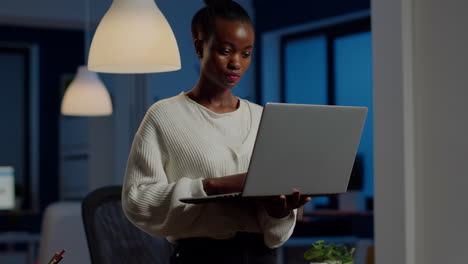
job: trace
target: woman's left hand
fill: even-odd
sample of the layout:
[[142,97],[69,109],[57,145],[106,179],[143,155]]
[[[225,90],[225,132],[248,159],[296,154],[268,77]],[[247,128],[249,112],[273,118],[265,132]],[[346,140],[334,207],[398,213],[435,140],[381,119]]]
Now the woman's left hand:
[[268,199],[257,200],[257,204],[258,204],[264,207],[269,215],[276,218],[282,218],[288,216],[292,210],[296,209],[302,206],[311,200],[311,197],[306,196],[302,196],[298,190],[294,190],[294,192],[289,196],[282,195]]

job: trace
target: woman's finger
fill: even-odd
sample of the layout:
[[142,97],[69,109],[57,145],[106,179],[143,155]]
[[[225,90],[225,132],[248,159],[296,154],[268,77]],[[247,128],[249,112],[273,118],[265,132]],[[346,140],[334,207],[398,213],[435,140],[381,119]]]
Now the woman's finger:
[[292,197],[290,203],[290,207],[294,209],[300,206],[300,202],[301,198],[300,193],[299,191],[295,189],[292,195]]
[[288,208],[288,204],[287,199],[285,195],[281,195],[280,198],[280,205],[284,211],[285,210]]
[[300,206],[298,207],[300,207],[304,205],[308,202],[310,202],[312,198],[307,196],[306,197],[302,196],[304,197],[301,197]]

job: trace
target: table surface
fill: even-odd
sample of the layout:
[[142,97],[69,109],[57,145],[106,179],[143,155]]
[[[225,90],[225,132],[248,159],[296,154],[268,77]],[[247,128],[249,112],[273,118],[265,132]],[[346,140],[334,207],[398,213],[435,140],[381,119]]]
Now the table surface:
[[24,243],[35,242],[39,242],[40,238],[40,234],[36,233],[22,232],[1,232],[0,235],[0,243]]

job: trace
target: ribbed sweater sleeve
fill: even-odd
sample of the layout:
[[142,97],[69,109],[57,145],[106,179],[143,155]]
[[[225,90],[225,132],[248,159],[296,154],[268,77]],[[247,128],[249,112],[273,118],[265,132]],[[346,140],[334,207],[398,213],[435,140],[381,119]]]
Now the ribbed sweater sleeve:
[[259,224],[261,230],[264,235],[264,241],[267,246],[271,248],[275,248],[279,247],[283,244],[289,239],[293,232],[295,226],[297,210],[293,210],[289,215],[285,217],[280,219],[269,216],[265,209],[263,207],[259,207],[257,216]]
[[157,126],[155,123],[154,117],[150,111],[145,117],[134,139],[127,164],[126,175],[123,186],[122,201],[124,211],[131,222],[144,231],[155,236],[167,236],[171,234],[188,232],[196,218],[200,214],[202,207],[198,206],[181,203],[178,199],[182,197],[199,196],[207,195],[203,192],[202,179],[191,179],[182,177],[176,182],[169,183],[163,165],[166,158],[164,147],[157,133]]

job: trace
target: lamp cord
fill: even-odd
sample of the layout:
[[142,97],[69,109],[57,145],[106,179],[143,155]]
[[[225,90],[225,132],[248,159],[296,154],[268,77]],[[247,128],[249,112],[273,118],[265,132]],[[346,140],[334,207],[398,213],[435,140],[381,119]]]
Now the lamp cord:
[[85,65],[87,65],[88,59],[89,50],[90,42],[89,29],[90,31],[90,0],[86,0],[84,1],[85,3],[85,32],[84,30],[85,37],[84,35],[85,44],[84,61]]

